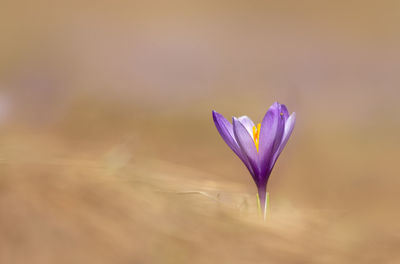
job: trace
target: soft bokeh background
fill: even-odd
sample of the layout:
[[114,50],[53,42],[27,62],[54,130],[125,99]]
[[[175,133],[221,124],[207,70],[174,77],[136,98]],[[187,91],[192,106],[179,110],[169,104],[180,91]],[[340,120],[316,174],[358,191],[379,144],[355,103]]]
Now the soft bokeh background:
[[[0,263],[327,263],[400,263],[399,161],[400,9],[400,1],[83,1],[1,1],[0,17]],[[211,118],[211,110],[216,110],[228,117],[246,114],[260,121],[268,107],[277,100],[298,114],[296,128],[272,175],[268,187],[271,195],[272,213],[270,220],[264,223],[257,217],[255,206],[255,186],[245,168],[219,137]]]

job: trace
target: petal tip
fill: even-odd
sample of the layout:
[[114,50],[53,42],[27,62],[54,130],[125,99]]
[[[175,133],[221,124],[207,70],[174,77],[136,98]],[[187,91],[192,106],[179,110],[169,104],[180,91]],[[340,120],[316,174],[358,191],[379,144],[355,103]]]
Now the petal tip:
[[277,100],[276,102],[275,102],[271,105],[269,109],[272,110],[272,109],[277,110],[278,110],[282,107],[281,106]]
[[240,123],[239,119],[236,117],[232,117],[232,123],[235,124],[233,123],[238,123],[239,122]]
[[214,110],[212,110],[212,115],[215,120],[218,116],[221,116],[221,114],[220,114]]
[[214,110],[212,110],[212,114],[214,123],[217,125],[221,123],[222,121],[223,123],[223,119],[225,119],[222,115]]

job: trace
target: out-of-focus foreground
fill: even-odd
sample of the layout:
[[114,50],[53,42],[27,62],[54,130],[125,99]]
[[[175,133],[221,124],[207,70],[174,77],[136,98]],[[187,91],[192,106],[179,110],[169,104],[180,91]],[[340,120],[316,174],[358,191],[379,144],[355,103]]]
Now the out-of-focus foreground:
[[[333,263],[399,263],[400,227],[399,199],[400,171],[397,161],[399,156],[400,110],[398,105],[400,60],[399,7],[398,1],[362,2],[281,1],[242,3],[233,1],[169,2],[95,3],[88,1],[56,3],[10,2],[2,4],[0,13],[0,221],[0,263]],[[260,221],[256,211],[255,186],[245,168],[224,143],[215,128],[210,114],[213,109],[228,117],[246,114],[258,121],[276,99],[297,113],[297,124],[289,142],[273,171],[268,187],[271,194],[272,215],[266,223]]]

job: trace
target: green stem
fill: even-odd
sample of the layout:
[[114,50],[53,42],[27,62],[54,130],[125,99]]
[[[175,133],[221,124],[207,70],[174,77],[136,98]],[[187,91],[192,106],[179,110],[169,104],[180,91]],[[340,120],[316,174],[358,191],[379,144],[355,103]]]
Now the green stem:
[[269,194],[270,193],[266,192],[266,200],[264,214],[264,221],[268,218],[270,218],[270,199]]
[[260,217],[262,214],[261,206],[260,202],[260,198],[258,193],[256,193],[257,200],[258,214]]
[[269,194],[267,191],[266,194],[263,207],[262,209],[261,205],[260,197],[258,193],[256,194],[257,200],[258,213],[261,217],[262,215],[265,222],[266,220],[266,219],[270,217],[270,199]]

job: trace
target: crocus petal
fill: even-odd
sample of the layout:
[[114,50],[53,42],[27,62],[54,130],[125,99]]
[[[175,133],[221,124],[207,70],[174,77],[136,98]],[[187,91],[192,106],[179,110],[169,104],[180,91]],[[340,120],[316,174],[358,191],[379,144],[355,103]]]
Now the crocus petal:
[[255,126],[252,120],[247,116],[242,116],[238,118],[238,119],[246,129],[247,130],[251,137],[253,137],[253,127]]
[[279,147],[281,143],[284,133],[285,123],[286,119],[285,118],[285,114],[282,112],[285,110],[287,111],[286,107],[284,106],[285,109],[283,109],[282,104],[281,106],[278,102],[279,107],[279,111],[278,126],[277,131],[274,142],[272,153],[275,153]]
[[[279,144],[283,134],[284,127],[284,123],[283,116],[281,116],[281,108],[279,103],[274,103],[269,109],[265,115],[261,125],[259,140],[260,169],[261,177],[268,177],[269,165],[273,157],[274,149],[277,149],[278,147],[277,139],[279,139]],[[265,181],[268,179],[264,179]]]
[[233,125],[225,118],[220,114],[215,111],[212,111],[213,119],[217,129],[223,139],[226,143],[233,151],[242,161],[246,166],[251,174],[253,175],[254,173],[250,164],[247,158],[242,152],[241,148],[240,147],[237,143],[234,134],[233,129]]
[[235,139],[232,124],[225,118],[220,114],[215,111],[212,111],[213,117],[214,122],[218,131],[223,139],[230,148],[241,158],[242,158],[242,154],[240,148]]
[[281,104],[281,114],[282,112],[284,117],[285,123],[286,121],[289,117],[289,113],[286,106],[283,104]]
[[286,119],[284,133],[282,139],[282,140],[277,150],[274,154],[273,161],[271,164],[271,170],[279,156],[283,150],[287,143],[289,139],[294,128],[295,123],[296,119],[296,114],[294,111],[287,120]]
[[296,114],[294,111],[287,120],[286,119],[284,133],[281,144],[280,145],[279,150],[282,151],[290,137],[292,132],[293,131],[296,119]]
[[253,176],[257,184],[259,174],[258,157],[258,155],[256,147],[253,139],[248,132],[245,127],[237,118],[233,118],[233,129],[236,140],[241,149],[243,154],[247,157],[250,164],[255,174]]

